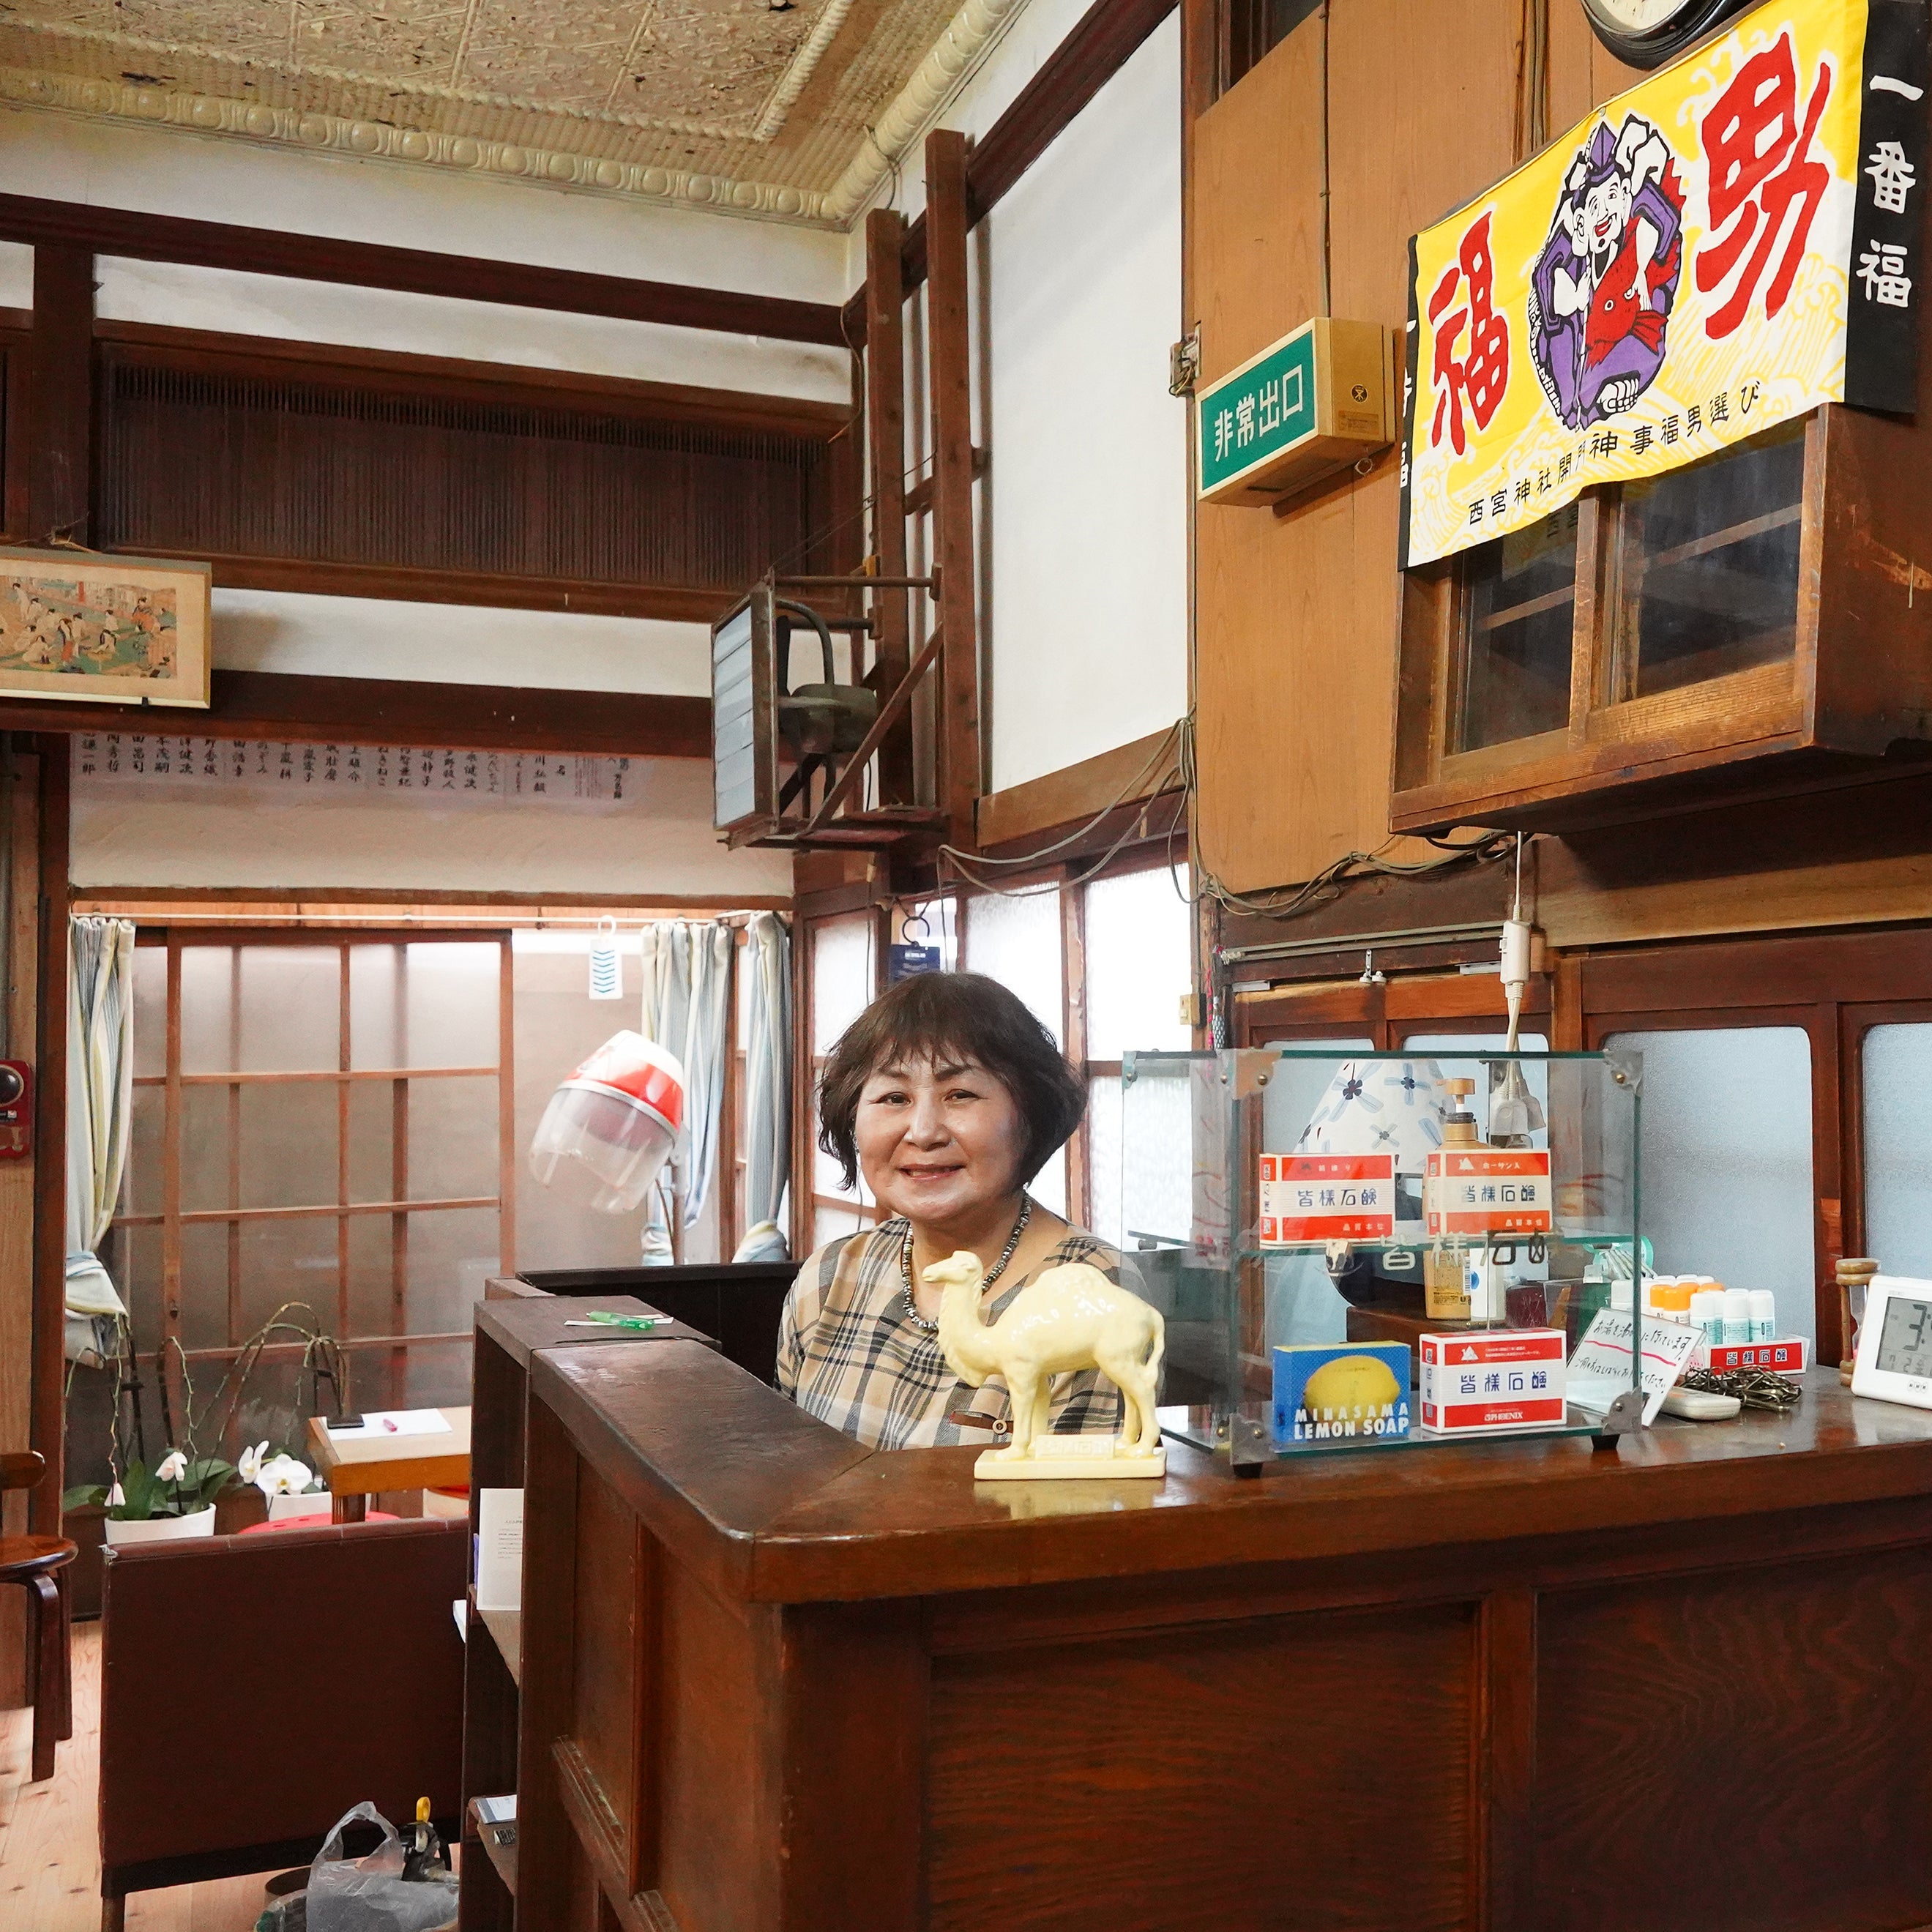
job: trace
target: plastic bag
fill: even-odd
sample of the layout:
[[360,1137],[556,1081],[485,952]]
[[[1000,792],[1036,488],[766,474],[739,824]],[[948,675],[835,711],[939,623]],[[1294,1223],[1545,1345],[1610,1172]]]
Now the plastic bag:
[[[398,1833],[372,1803],[364,1802],[345,1814],[331,1832],[314,1861],[305,1894],[307,1932],[441,1932],[457,1923],[458,1881],[448,1870],[434,1870],[422,1882],[404,1880],[405,1850]],[[364,1858],[352,1861],[343,1857],[344,1828],[358,1819],[376,1824],[385,1834],[383,1842]]]
[[256,1921],[254,1932],[306,1932],[306,1890],[276,1899],[266,1906]]

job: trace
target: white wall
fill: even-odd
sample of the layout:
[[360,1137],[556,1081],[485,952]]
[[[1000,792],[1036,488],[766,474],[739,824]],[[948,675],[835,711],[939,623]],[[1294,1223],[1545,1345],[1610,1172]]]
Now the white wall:
[[[1156,31],[994,210],[974,259],[986,415],[980,428],[992,458],[982,497],[990,598],[982,613],[988,655],[990,786],[998,790],[1168,727],[1187,707],[1186,410],[1167,392],[1168,346],[1180,334],[1180,34],[1178,15]],[[1087,10],[1083,0],[1033,0],[935,124],[978,136],[990,128]],[[890,200],[911,219],[923,208],[923,142],[907,156]],[[863,279],[863,232],[854,232],[850,274]]]
[[1166,728],[1186,709],[1186,405],[1168,394],[1168,346],[1181,332],[1178,18],[1172,16],[991,214],[985,308],[991,343],[989,526],[991,786],[1000,790]]
[[282,592],[216,589],[212,597],[213,663],[221,669],[568,690],[709,696],[709,632],[705,625],[628,618]]
[[[844,237],[821,232],[161,132],[21,110],[0,110],[0,176],[9,192],[484,257],[835,303],[845,296]],[[784,854],[727,851],[712,833],[707,762],[644,760],[623,804],[472,805],[464,808],[223,792],[200,798],[76,778],[71,873],[76,887],[257,887],[265,892],[360,889],[699,895],[788,894],[790,866]],[[832,400],[850,397],[844,352],[745,337],[104,257],[96,302],[103,317]],[[312,596],[221,590],[214,598],[213,660],[223,668],[567,689],[700,695],[708,691],[707,629],[700,625]],[[32,250],[0,247],[0,306],[32,305]]]
[[[0,175],[14,194],[460,255],[826,302],[844,300],[845,238],[825,232],[425,170],[0,106]],[[104,317],[844,401],[850,397],[848,356],[836,348],[257,275],[103,257],[97,305]],[[0,306],[31,305],[31,250],[10,245],[0,250]]]
[[701,760],[647,760],[633,764],[622,803],[481,802],[452,808],[399,799],[284,798],[245,788],[210,788],[202,796],[170,796],[165,786],[74,776],[70,874],[76,888],[258,887],[266,894],[358,888],[566,894],[790,895],[790,856],[781,851],[725,850],[711,828],[710,766]]

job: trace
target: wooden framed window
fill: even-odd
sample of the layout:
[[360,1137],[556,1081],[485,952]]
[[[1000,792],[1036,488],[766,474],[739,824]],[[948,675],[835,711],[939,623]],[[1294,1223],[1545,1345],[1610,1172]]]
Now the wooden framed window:
[[[142,927],[137,934],[134,1120],[128,1191],[113,1227],[140,1350],[178,1341],[190,1364],[226,1366],[282,1304],[298,1302],[355,1354],[356,1401],[373,1407],[466,1400],[472,1304],[489,1274],[514,1270],[517,1156],[511,935],[506,932],[324,932]],[[301,1346],[278,1341],[264,1358],[290,1377]]]
[[1918,500],[1916,476],[1881,482],[1877,465],[1911,459],[1907,428],[1857,412],[1829,406],[1664,476],[1594,489],[1538,524],[1408,572],[1403,587],[1392,827],[1437,832],[1462,823],[1558,830],[1628,810],[1630,787],[1658,805],[1768,779],[1764,760],[1792,779],[1854,775],[1901,736],[1932,735],[1932,614],[1901,581],[1893,598],[1868,531],[1881,525],[1905,542],[1904,498]]

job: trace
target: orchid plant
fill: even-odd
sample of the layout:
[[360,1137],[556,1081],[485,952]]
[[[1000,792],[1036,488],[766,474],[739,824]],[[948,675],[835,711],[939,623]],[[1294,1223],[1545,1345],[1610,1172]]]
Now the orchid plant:
[[210,1506],[236,1474],[236,1466],[218,1458],[196,1456],[173,1448],[151,1471],[139,1460],[130,1462],[119,1480],[110,1486],[83,1486],[68,1492],[63,1502],[67,1508],[106,1504],[107,1516],[119,1521],[142,1521],[194,1514]]
[[[169,1413],[164,1360],[170,1348],[185,1426],[180,1446],[172,1448],[152,1468],[122,1436],[118,1411],[109,1461],[116,1478],[110,1484],[76,1486],[62,1498],[66,1510],[105,1504],[109,1517],[135,1522],[195,1514],[210,1505],[237,1478],[260,1488],[266,1496],[308,1493],[325,1487],[307,1465],[284,1451],[270,1455],[267,1439],[243,1450],[238,1466],[199,1452],[194,1440],[226,1402],[213,1439],[230,1437],[248,1376],[272,1336],[292,1334],[303,1346],[303,1367],[325,1375],[337,1387],[340,1402],[344,1378],[338,1350],[306,1304],[284,1304],[244,1345],[211,1402],[197,1406],[186,1356],[177,1338],[170,1337],[155,1357],[157,1378],[162,1384],[164,1420]],[[123,1322],[122,1347],[131,1356],[131,1341]],[[286,1318],[297,1313],[310,1317],[307,1322]]]
[[286,1451],[268,1455],[270,1444],[266,1439],[241,1453],[237,1470],[242,1480],[260,1489],[265,1496],[272,1498],[281,1495],[300,1495],[326,1491],[327,1486],[316,1478],[309,1466]]

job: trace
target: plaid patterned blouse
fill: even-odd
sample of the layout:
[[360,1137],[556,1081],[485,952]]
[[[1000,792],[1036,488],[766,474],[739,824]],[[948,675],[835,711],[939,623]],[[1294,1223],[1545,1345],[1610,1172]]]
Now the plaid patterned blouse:
[[[907,1222],[895,1216],[873,1229],[832,1240],[806,1261],[787,1298],[778,1335],[776,1388],[810,1413],[866,1444],[884,1449],[996,1442],[992,1431],[948,1420],[951,1412],[968,1410],[993,1419],[1008,1415],[1010,1394],[997,1377],[976,1390],[961,1382],[946,1364],[937,1336],[922,1333],[904,1316],[900,1256]],[[1116,1386],[1096,1368],[1053,1378],[1051,1425],[1056,1433],[1111,1432],[1120,1425],[1121,1402]],[[1089,1233],[1072,1229],[1032,1271],[1005,1287],[982,1308],[985,1318],[998,1318],[1021,1288],[1052,1267],[1086,1261],[1118,1281],[1119,1254]]]

